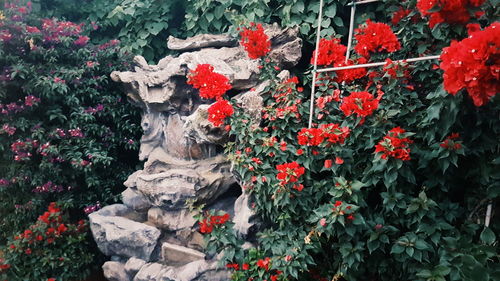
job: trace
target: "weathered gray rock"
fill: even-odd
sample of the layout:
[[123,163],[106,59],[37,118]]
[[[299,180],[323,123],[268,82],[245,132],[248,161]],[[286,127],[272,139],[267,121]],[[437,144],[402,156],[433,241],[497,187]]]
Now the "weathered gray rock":
[[210,47],[232,47],[236,45],[238,41],[237,39],[226,34],[215,35],[207,34],[201,34],[185,39],[179,39],[169,35],[167,46],[169,49],[183,51],[196,49]]
[[173,244],[165,242],[162,245],[162,260],[165,264],[170,265],[183,265],[197,260],[201,260],[205,259],[205,254],[196,250],[178,245]]
[[229,281],[230,277],[227,271],[221,270],[217,268],[217,261],[212,261],[198,260],[179,267],[166,266],[158,263],[151,263],[144,265],[135,277],[133,281],[191,281],[196,280],[200,281],[204,280],[209,281]]
[[176,210],[184,208],[187,200],[195,200],[200,203],[208,203],[212,202],[229,188],[235,182],[231,175],[227,159],[222,155],[206,159],[202,161],[193,161],[178,159],[173,157],[168,154],[161,148],[156,148],[150,155],[149,159],[145,164],[144,170],[137,174],[135,181],[137,190],[143,194],[153,205],[168,210]]
[[147,262],[143,260],[135,257],[132,257],[125,263],[124,268],[125,272],[129,275],[127,276],[135,276],[139,271],[146,263]]
[[196,214],[189,212],[189,209],[169,210],[171,211],[161,209],[156,207],[154,207],[148,210],[148,221],[152,223],[159,228],[171,231],[174,231],[187,228],[192,228],[196,221],[193,217]]
[[128,207],[138,211],[146,211],[149,207],[150,209],[151,205],[149,202],[143,195],[136,191],[130,188],[127,188],[126,190],[122,192],[122,200],[124,204],[124,205],[129,206]]
[[122,217],[114,216],[101,216],[97,212],[89,215],[90,224],[93,236],[100,250],[106,255],[110,256],[115,255],[127,257],[137,257],[149,261],[152,252],[156,245],[161,233],[157,228],[133,221]]
[[113,261],[109,261],[104,263],[102,267],[105,278],[110,281],[129,281],[131,280],[130,276],[126,273],[124,268],[124,264],[119,262]]

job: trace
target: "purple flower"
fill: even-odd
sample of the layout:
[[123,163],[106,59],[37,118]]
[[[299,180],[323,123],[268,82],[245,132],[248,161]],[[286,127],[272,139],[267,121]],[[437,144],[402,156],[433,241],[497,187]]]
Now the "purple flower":
[[89,37],[85,36],[79,36],[77,40],[74,41],[74,44],[78,46],[85,46],[89,40]]

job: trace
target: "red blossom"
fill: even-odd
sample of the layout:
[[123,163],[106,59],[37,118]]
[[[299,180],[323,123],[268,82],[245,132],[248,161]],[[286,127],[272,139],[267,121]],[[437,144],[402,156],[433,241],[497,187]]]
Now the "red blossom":
[[299,177],[303,175],[305,172],[305,168],[300,166],[297,162],[294,161],[290,163],[286,163],[279,165],[277,165],[276,168],[279,172],[277,175],[277,179],[280,180],[280,184],[283,185],[287,185],[285,184],[297,182]]
[[317,128],[302,128],[297,137],[298,139],[298,145],[316,146],[320,145],[323,142],[324,138],[323,132],[321,129]]
[[214,67],[209,64],[198,64],[195,70],[190,70],[188,77],[187,83],[191,85],[195,88],[199,90],[199,94],[201,98],[208,99],[221,99],[226,92],[232,88],[227,77],[221,74],[214,72]]
[[446,137],[446,138],[441,144],[440,142],[440,147],[450,150],[458,150],[462,148],[462,146],[461,141],[457,141],[457,139],[461,136],[457,133],[452,133],[450,136]]
[[457,94],[461,89],[466,89],[473,101],[475,106],[479,107],[489,102],[490,98],[496,95],[500,90],[500,22],[495,22],[488,27],[481,31],[472,32],[468,37],[461,41],[452,41],[450,47],[444,48],[440,58],[441,62],[440,66],[444,71],[443,77],[445,90],[453,95]]
[[230,103],[226,100],[222,99],[211,105],[208,109],[208,121],[210,121],[213,125],[217,127],[221,126],[224,122],[225,118],[231,116],[234,112],[234,110]]
[[348,136],[350,135],[350,129],[347,127],[340,127],[340,124],[334,123],[331,123],[327,124],[321,124],[320,127],[321,132],[322,130],[322,135],[326,141],[330,144],[334,144],[338,143],[343,144]]
[[271,259],[268,257],[264,258],[266,259],[259,259],[256,264],[259,268],[265,269],[267,272],[269,269],[269,267]]
[[344,160],[340,157],[336,157],[335,162],[337,165],[340,165],[344,163]]
[[[347,48],[344,45],[340,44],[340,39],[336,38],[328,39],[323,38],[320,41],[318,48],[318,52],[317,65],[332,65],[335,63],[343,63],[345,60],[345,56]],[[310,63],[313,64],[316,53],[314,50]]]
[[355,37],[357,41],[357,45],[353,48],[358,54],[364,57],[369,58],[371,52],[377,52],[386,51],[390,53],[400,50],[401,46],[396,36],[391,29],[387,24],[374,22],[368,19],[365,26],[356,29],[355,32],[356,32]]
[[[350,83],[357,79],[364,78],[367,74],[367,69],[365,68],[357,68],[353,69],[339,70],[336,72],[337,76],[334,80],[338,83],[346,82],[344,83]],[[347,63],[342,62],[342,63],[335,64],[336,67],[347,66],[357,64],[362,64],[367,63],[367,59],[363,57],[361,57],[355,62],[352,60],[348,60]]]
[[[432,29],[436,25],[440,23],[444,22],[452,24],[465,24],[469,22],[470,18],[469,10],[468,9],[481,6],[486,0],[418,0],[416,6],[422,16],[429,16],[429,25]],[[439,9],[434,9],[437,7]]]
[[240,33],[241,39],[240,44],[244,47],[248,54],[251,59],[257,59],[266,55],[270,51],[271,43],[268,37],[264,32],[264,30],[261,24],[256,24],[252,22],[249,28],[244,28]]
[[340,108],[346,116],[351,116],[349,115],[355,114],[363,118],[373,114],[374,111],[378,108],[379,104],[379,100],[371,94],[367,92],[363,91],[364,92],[354,92],[350,95],[344,98],[340,107]]
[[403,7],[400,7],[399,10],[393,13],[391,20],[392,25],[396,25],[404,18],[408,16],[411,12],[412,11],[408,9],[404,9]]
[[324,168],[328,169],[332,167],[332,160],[330,159],[326,159],[324,162]]
[[375,153],[382,152],[381,158],[386,159],[390,157],[403,160],[404,161],[410,160],[410,148],[408,147],[413,141],[406,137],[400,136],[406,132],[406,131],[400,127],[396,127],[391,130],[388,133],[375,147]]

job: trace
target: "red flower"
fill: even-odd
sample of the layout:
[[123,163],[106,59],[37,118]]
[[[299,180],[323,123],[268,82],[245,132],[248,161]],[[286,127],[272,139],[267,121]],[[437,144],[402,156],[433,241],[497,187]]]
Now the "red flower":
[[241,39],[240,44],[244,47],[248,54],[251,59],[257,59],[266,55],[270,51],[271,43],[268,37],[264,32],[264,30],[261,24],[256,24],[252,22],[250,24],[250,28],[243,28],[243,31],[240,32]]
[[311,129],[306,128],[302,128],[300,132],[298,134],[298,145],[316,146],[320,145],[323,142],[324,138],[323,132],[321,129],[317,128],[309,128]]
[[[317,61],[317,65],[332,65],[335,63],[343,63],[345,60],[345,56],[347,48],[343,45],[339,43],[341,39],[335,38],[329,39],[321,39],[318,48],[318,52],[319,50]],[[314,64],[315,52],[314,50],[310,63]]]
[[230,217],[227,213],[221,216],[211,216],[210,219],[210,223],[214,225],[220,225],[224,224],[228,221]]
[[242,269],[245,270],[249,270],[250,267],[248,263],[244,263],[242,266]]
[[220,99],[226,92],[232,88],[227,77],[221,74],[214,72],[214,67],[209,64],[199,64],[194,71],[190,70],[188,77],[187,83],[191,85],[195,88],[199,90],[199,94],[201,98],[210,99]]
[[264,258],[266,259],[259,259],[256,264],[259,268],[265,269],[267,272],[269,269],[269,267],[271,259],[268,257]]
[[303,149],[297,149],[296,154],[298,155],[302,155],[304,151]]
[[68,228],[63,224],[60,224],[58,227],[57,231],[60,233],[65,233],[63,232],[67,231]]
[[297,162],[294,161],[290,163],[286,163],[279,165],[277,165],[276,168],[279,172],[277,175],[277,179],[280,180],[280,185],[284,185],[288,183],[292,183],[297,182],[299,177],[303,175],[305,172],[305,168],[300,166]]
[[404,9],[403,7],[400,7],[399,10],[393,13],[391,21],[392,25],[396,25],[404,18],[408,16],[411,12],[412,11],[408,9]]
[[461,136],[457,133],[453,133],[445,139],[440,145],[442,148],[450,150],[458,150],[462,148],[462,145],[460,141],[455,141]]
[[324,167],[328,169],[332,167],[332,160],[330,159],[326,159],[324,162]]
[[350,129],[347,127],[340,127],[340,125],[336,123],[330,123],[328,124],[322,124],[320,125],[320,129],[322,132],[322,136],[327,140],[329,144],[333,144],[338,143],[342,144],[344,143],[346,138],[350,135]]
[[[464,24],[468,23],[470,19],[469,8],[478,7],[482,5],[485,0],[417,0],[417,8],[422,16],[429,16],[429,25],[432,29],[438,23],[446,22],[452,24]],[[434,10],[435,7],[439,8],[432,12],[429,10]]]
[[[362,78],[366,76],[367,72],[366,68],[357,68],[353,69],[339,70],[336,72],[337,76],[334,80],[338,83],[343,83],[341,82],[350,83],[354,81],[354,80]],[[357,64],[363,64],[367,62],[367,58],[361,57],[356,62],[356,63],[352,60],[348,60],[347,63],[342,62],[342,63],[335,64],[336,67],[347,66]]]
[[212,232],[213,230],[213,225],[208,222],[207,219],[203,219],[200,223],[199,221],[200,231],[201,233],[208,234]]
[[303,184],[297,184],[293,186],[293,190],[294,189],[300,192],[302,191],[304,187]]
[[208,121],[210,121],[214,126],[218,127],[224,123],[224,119],[227,117],[231,116],[234,112],[234,110],[230,103],[226,100],[222,99],[211,105],[208,109]]
[[51,278],[47,279],[47,281],[56,281],[56,279],[54,278]]
[[500,91],[500,23],[496,22],[486,28],[482,31],[472,32],[469,37],[459,42],[453,40],[449,47],[443,49],[440,66],[444,71],[443,77],[445,90],[453,95],[462,89],[466,89],[473,101],[475,106],[481,106],[485,104]]
[[336,164],[340,165],[344,163],[344,160],[340,157],[336,157],[335,162]]
[[357,29],[354,31],[356,32],[355,37],[357,41],[357,45],[353,49],[360,55],[367,58],[370,56],[370,52],[377,52],[386,51],[391,53],[396,51],[401,48],[400,44],[396,36],[388,25],[383,23],[379,23],[373,22],[368,19],[365,26]]
[[364,92],[355,92],[351,93],[351,95],[344,98],[340,107],[340,108],[347,117],[353,114],[357,114],[360,117],[364,118],[372,114],[377,109],[379,104],[379,100],[377,99],[371,94],[367,92],[363,91]]
[[334,205],[336,208],[341,206],[343,203],[342,201],[336,201],[334,204]]
[[410,149],[408,147],[413,141],[408,138],[400,136],[407,131],[398,127],[396,127],[391,130],[388,133],[375,147],[375,153],[382,152],[381,158],[384,159],[391,157],[405,161],[410,160]]
[[27,248],[25,251],[26,254],[29,255],[33,252],[32,251],[30,248]]
[[226,265],[226,268],[230,269],[234,269],[235,271],[239,270],[239,265],[236,263],[230,263]]

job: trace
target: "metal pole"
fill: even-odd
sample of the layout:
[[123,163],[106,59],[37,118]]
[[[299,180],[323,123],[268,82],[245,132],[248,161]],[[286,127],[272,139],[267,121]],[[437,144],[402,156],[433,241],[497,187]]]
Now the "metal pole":
[[[342,70],[361,68],[366,68],[373,67],[382,66],[386,64],[386,62],[377,62],[373,63],[370,63],[354,65],[345,66],[328,68],[320,69],[315,72],[319,73]],[[433,55],[435,56],[430,56],[414,58],[399,60],[393,61],[393,63],[412,62],[422,61],[435,59],[439,59],[441,55]]]
[[362,1],[355,1],[348,4],[346,5],[351,6],[359,4],[362,4],[376,2],[381,1],[379,0],[364,0]]
[[[345,59],[345,63],[347,64],[350,55],[350,51],[352,46],[352,41],[354,26],[354,22],[356,6],[357,5],[353,4],[351,8],[350,20],[350,24],[348,38],[348,42]],[[355,2],[351,2],[353,3]]]
[[317,62],[319,50],[319,45],[321,34],[320,36],[321,31],[322,15],[323,4],[323,0],[320,0],[317,31],[316,38],[316,44],[314,60],[313,65],[313,69],[312,74],[313,74],[311,90],[310,105],[308,128],[312,128],[312,117],[314,112],[315,94],[315,88],[317,69]]

